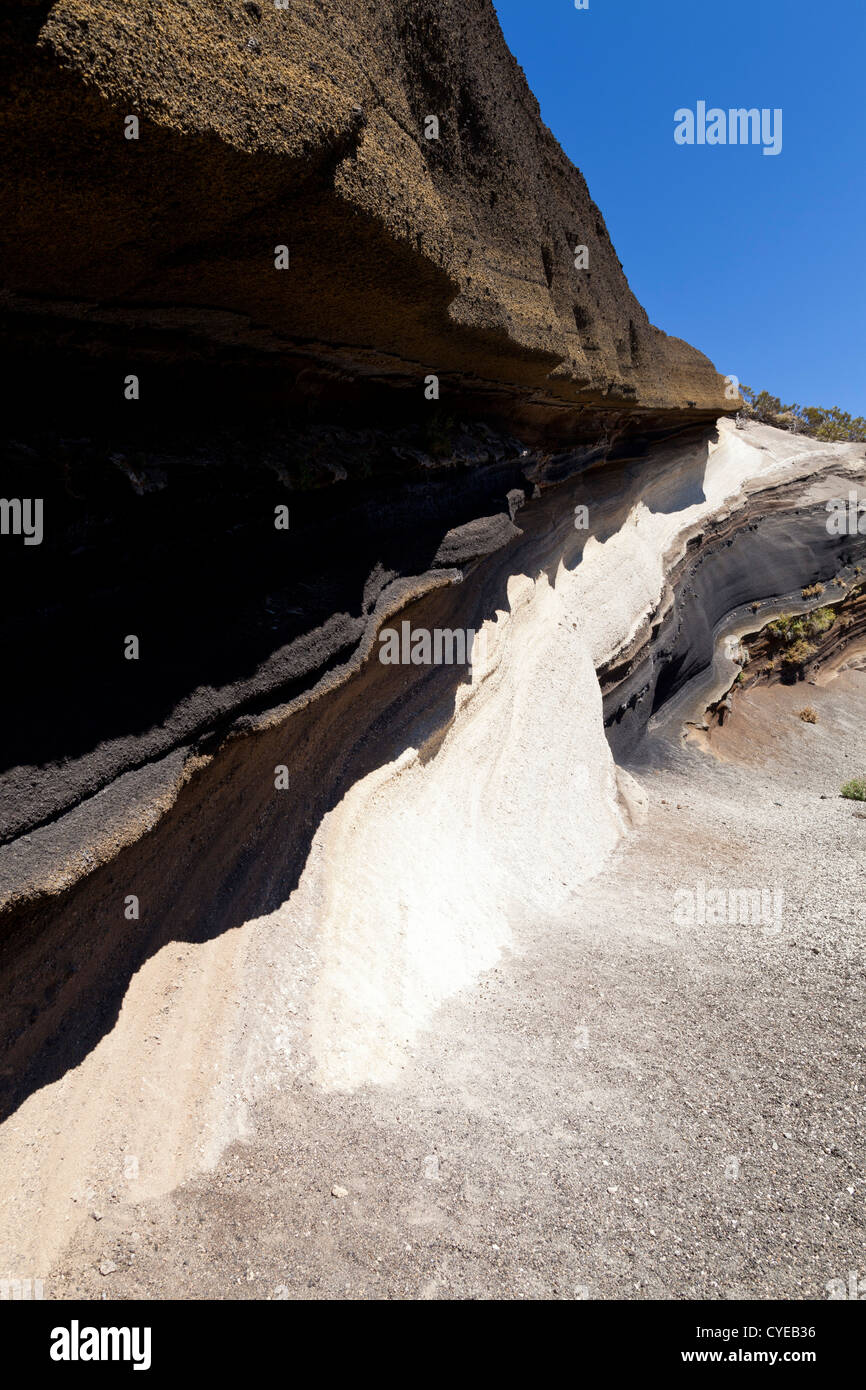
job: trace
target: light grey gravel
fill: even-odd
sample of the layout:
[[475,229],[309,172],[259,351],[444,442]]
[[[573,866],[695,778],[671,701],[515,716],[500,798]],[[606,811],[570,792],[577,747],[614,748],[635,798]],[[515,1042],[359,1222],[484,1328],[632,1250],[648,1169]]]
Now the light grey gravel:
[[[863,723],[866,674],[849,672],[827,686],[758,692],[740,697],[720,748],[728,763],[692,750],[668,770],[632,769],[650,796],[649,818],[621,846],[603,874],[577,891],[562,920],[538,922],[515,953],[440,1011],[397,1086],[328,1095],[303,1080],[257,1106],[251,1141],[233,1146],[218,1167],[158,1202],[122,1210],[116,1220],[116,1297],[487,1299],[827,1298],[827,1281],[866,1275],[863,1034],[866,823],[837,792],[846,777],[866,771]],[[681,925],[674,918],[675,894],[702,881],[708,889],[782,888],[784,908],[778,931],[748,924]],[[99,1296],[88,1222],[51,1283],[59,1296]],[[820,715],[814,727],[795,717],[807,698]],[[133,1266],[123,1222],[142,1232]],[[532,873],[532,826],[527,826],[526,874]],[[351,1200],[346,1192],[332,1174],[351,1174]]]

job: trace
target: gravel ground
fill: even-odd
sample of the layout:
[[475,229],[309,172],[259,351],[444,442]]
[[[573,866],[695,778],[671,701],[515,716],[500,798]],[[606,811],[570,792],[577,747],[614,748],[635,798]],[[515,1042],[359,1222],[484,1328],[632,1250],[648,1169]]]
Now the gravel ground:
[[[829,1280],[865,1275],[863,1146],[863,960],[865,817],[857,804],[838,798],[839,785],[863,767],[862,715],[866,674],[849,670],[826,685],[757,691],[740,697],[729,725],[704,750],[686,749],[667,770],[635,769],[651,803],[645,823],[624,841],[604,872],[579,890],[561,918],[527,930],[518,950],[438,1011],[433,1028],[411,1052],[398,1084],[329,1094],[303,1079],[258,1103],[248,1141],[234,1144],[216,1168],[146,1206],[110,1202],[98,1222],[85,1221],[49,1282],[53,1297],[300,1298],[825,1299]],[[779,922],[689,923],[676,893],[696,892],[711,889],[778,889],[784,901]],[[807,702],[819,712],[817,725],[803,724],[796,713]]]

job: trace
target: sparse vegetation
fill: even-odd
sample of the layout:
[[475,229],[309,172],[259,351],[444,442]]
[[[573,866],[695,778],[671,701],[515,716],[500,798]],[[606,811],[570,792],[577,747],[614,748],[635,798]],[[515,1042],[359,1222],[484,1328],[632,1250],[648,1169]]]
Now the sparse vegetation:
[[818,716],[814,708],[807,706],[799,711],[799,718],[804,722],[811,724],[816,724],[818,721]]
[[764,673],[772,675],[775,667],[780,667],[782,680],[789,683],[801,677],[803,667],[818,654],[818,640],[838,623],[841,630],[846,625],[846,617],[827,605],[804,613],[783,615],[768,623],[761,633],[767,648],[760,656],[770,658],[760,666]]
[[814,610],[806,616],[806,623],[811,635],[818,635],[828,630],[832,627],[836,619],[835,611],[827,606]]
[[797,404],[785,405],[778,398],[765,391],[755,392],[748,386],[740,385],[740,392],[746,406],[740,415],[746,420],[754,420],[796,433],[802,433],[825,442],[866,442],[866,418],[853,416],[837,407],[802,407]]
[[818,597],[824,592],[824,586],[818,582],[802,589],[801,596],[804,600],[813,597]]
[[799,640],[792,644],[782,655],[782,664],[787,667],[802,666],[815,654],[816,649],[813,644],[805,640]]
[[767,625],[767,633],[774,642],[781,646],[790,647],[822,634],[832,627],[837,617],[831,608],[824,607],[802,615],[787,615],[774,620]]
[[844,798],[859,801],[866,801],[866,777],[862,777],[852,779],[845,783],[841,789],[840,795]]

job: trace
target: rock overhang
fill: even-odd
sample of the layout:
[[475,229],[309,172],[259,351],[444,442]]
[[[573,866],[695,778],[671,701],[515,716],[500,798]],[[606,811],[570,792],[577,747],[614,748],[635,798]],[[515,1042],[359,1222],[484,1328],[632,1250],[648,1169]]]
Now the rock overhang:
[[[424,381],[433,374],[452,414],[479,413],[538,438],[587,439],[605,432],[651,431],[711,419],[733,408],[723,380],[703,353],[653,327],[633,294],[585,182],[541,121],[538,106],[502,36],[490,0],[390,0],[373,11],[359,0],[320,4],[299,0],[288,9],[207,1],[191,11],[177,0],[132,8],[118,0],[55,0],[1,20],[3,65],[11,93],[6,122],[7,203],[3,252],[8,310],[30,374],[64,345],[71,393],[103,410],[121,362],[134,359],[188,403],[207,396],[209,375],[222,398],[251,391],[264,408],[308,407],[330,397],[354,413],[424,410]],[[274,266],[277,246],[287,248],[287,269]],[[426,139],[431,115],[439,138]]]

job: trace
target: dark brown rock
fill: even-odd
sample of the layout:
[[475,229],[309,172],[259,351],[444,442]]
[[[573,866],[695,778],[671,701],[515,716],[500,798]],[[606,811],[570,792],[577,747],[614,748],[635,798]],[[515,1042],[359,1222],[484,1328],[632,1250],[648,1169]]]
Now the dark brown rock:
[[[729,408],[718,373],[700,352],[654,328],[633,295],[584,181],[540,120],[538,106],[501,34],[490,0],[293,1],[286,10],[209,0],[128,5],[127,0],[59,0],[24,5],[0,19],[4,76],[11,92],[4,123],[3,264],[18,334],[47,349],[61,338],[71,352],[136,362],[142,371],[184,363],[186,395],[215,391],[214,363],[251,366],[262,398],[368,397],[377,382],[409,386],[421,401],[425,375],[439,375],[443,397],[509,418],[522,427],[593,434],[610,412],[647,412],[643,425],[713,416]],[[276,245],[290,248],[289,270],[274,269]],[[127,115],[140,119],[139,140],[123,136]],[[578,243],[589,249],[589,270],[573,266]],[[423,136],[428,115],[439,118],[439,140]]]

